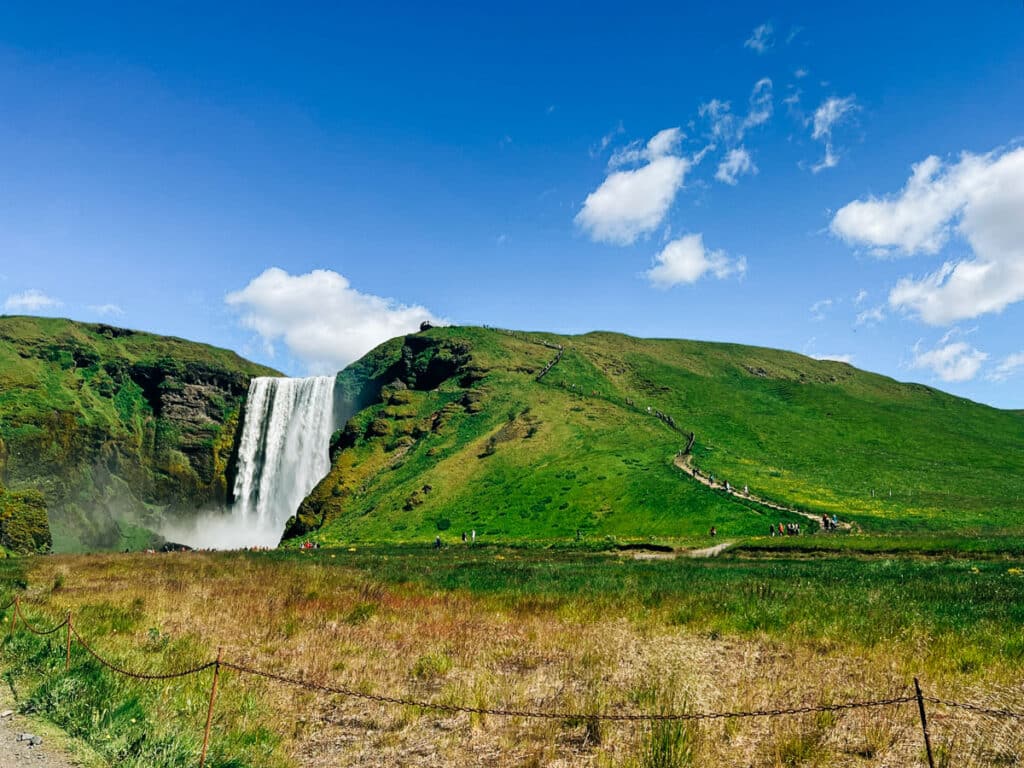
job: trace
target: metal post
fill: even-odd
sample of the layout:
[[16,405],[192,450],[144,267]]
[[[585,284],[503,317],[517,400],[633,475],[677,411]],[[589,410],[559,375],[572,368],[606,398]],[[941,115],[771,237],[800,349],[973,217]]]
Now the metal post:
[[67,631],[66,644],[66,672],[70,670],[71,640],[72,642],[72,613],[69,609],[67,616],[67,622],[66,627]]
[[934,768],[934,761],[931,748],[929,731],[928,731],[924,700],[918,678],[914,677],[916,695],[926,750],[927,757],[929,768]]
[[215,700],[218,685],[219,673],[222,656],[222,647],[219,647],[217,659],[214,668],[214,673],[209,703],[208,712],[200,760],[199,764],[199,768],[204,768],[207,752]]

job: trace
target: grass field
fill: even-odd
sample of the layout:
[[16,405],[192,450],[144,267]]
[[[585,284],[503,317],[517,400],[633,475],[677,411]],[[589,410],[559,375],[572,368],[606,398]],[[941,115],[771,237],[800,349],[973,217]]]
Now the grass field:
[[[583,712],[724,711],[818,704],[902,694],[916,674],[932,695],[1024,710],[1024,574],[1020,540],[986,543],[958,540],[815,536],[798,540],[747,539],[718,559],[636,559],[636,551],[458,545],[437,552],[421,545],[243,554],[64,556],[2,562],[2,602],[17,592],[34,621],[53,625],[70,609],[81,632],[105,654],[132,668],[166,670],[211,658],[222,645],[226,658],[317,682],[331,682],[367,692],[492,708]],[[922,764],[914,707],[709,722],[677,727],[447,714],[324,695],[224,672],[217,708],[211,766],[353,765],[870,766]],[[3,641],[3,664],[24,706],[43,713],[121,766],[194,765],[207,702],[209,673],[180,681],[144,683],[116,678],[75,649],[71,673],[63,673],[63,635],[41,640],[21,631]],[[933,737],[944,765],[1014,765],[1024,759],[1024,738],[1013,722],[933,706]]]

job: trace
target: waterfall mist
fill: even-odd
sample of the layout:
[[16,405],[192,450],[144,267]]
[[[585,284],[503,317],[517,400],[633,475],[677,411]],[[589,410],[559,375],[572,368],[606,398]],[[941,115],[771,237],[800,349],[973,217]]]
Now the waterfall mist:
[[160,533],[168,538],[194,547],[228,549],[256,546],[277,546],[287,521],[297,510],[301,502],[330,469],[329,448],[331,433],[337,428],[333,376],[303,378],[256,377],[250,383],[239,447],[233,506],[227,511],[202,514],[186,525],[172,525]]

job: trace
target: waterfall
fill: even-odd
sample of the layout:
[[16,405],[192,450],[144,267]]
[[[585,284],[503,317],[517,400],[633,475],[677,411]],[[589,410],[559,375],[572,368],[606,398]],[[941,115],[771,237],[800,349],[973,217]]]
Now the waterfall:
[[238,450],[238,459],[231,519],[238,536],[236,546],[277,545],[286,522],[297,510],[301,502],[330,469],[329,448],[330,437],[335,428],[334,377],[304,378],[257,377],[252,379],[248,393],[243,429]]

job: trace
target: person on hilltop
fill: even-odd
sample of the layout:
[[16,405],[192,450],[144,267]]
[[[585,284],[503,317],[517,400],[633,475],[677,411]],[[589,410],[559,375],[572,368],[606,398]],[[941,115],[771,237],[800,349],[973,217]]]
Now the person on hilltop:
[[440,549],[442,545],[441,538],[438,534],[435,539],[434,546],[435,549]]

